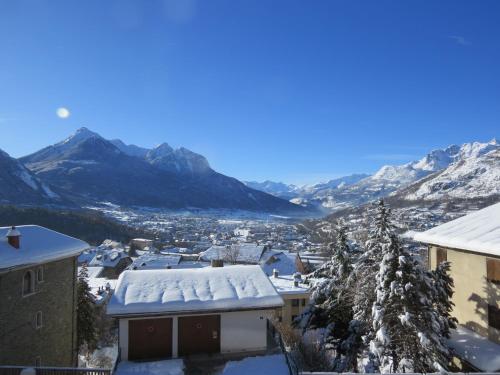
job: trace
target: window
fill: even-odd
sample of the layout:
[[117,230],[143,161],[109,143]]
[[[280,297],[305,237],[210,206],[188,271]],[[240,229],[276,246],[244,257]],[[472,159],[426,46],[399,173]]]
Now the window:
[[43,323],[42,316],[42,312],[40,311],[39,310],[36,314],[35,321],[35,327],[36,329],[40,329],[42,327]]
[[489,326],[498,330],[500,330],[500,310],[497,306],[488,305],[488,320]]
[[436,265],[438,265],[443,262],[447,261],[447,250],[442,248],[437,248],[436,251]]
[[487,259],[487,280],[491,282],[496,284],[500,284],[500,260],[494,259]]
[[297,315],[292,315],[291,319],[293,323],[293,321],[297,318]]
[[23,279],[23,295],[28,295],[34,293],[34,278],[33,271],[29,270],[25,272]]
[[295,307],[299,306],[299,299],[292,299],[292,306]]
[[40,266],[37,270],[37,282],[40,283],[44,281],[44,277],[43,268],[41,267]]
[[302,299],[301,302],[302,306],[306,306],[306,299]]

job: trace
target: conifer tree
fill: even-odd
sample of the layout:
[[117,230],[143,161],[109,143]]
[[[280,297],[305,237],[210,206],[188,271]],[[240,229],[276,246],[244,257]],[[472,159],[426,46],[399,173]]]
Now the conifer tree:
[[325,328],[324,339],[325,349],[335,349],[335,358],[332,365],[332,370],[339,371],[350,369],[352,361],[346,362],[345,356],[350,347],[343,342],[348,338],[350,325],[352,318],[352,302],[351,295],[348,291],[352,268],[352,255],[347,236],[347,226],[341,220],[335,225],[334,240],[330,245],[332,255],[330,260],[317,270],[308,276],[307,280],[311,283],[311,292],[310,303],[299,319],[298,325],[305,330],[319,328]]
[[86,264],[83,264],[78,275],[77,288],[77,344],[78,348],[86,347],[87,351],[90,352],[96,348],[98,336],[97,334],[96,323],[97,315],[93,297],[90,291],[90,288],[88,284],[88,272]]
[[[373,304],[372,315],[373,323],[370,344],[370,351],[376,362],[381,372],[428,372],[447,369],[449,352],[442,334],[442,324],[440,314],[434,307],[435,297],[435,291],[431,274],[424,269],[423,265],[406,251],[395,234],[389,229],[389,242],[383,242],[380,248],[383,255],[376,278],[375,300]],[[391,228],[390,222],[386,227]]]
[[451,300],[454,292],[454,282],[450,275],[450,263],[446,261],[440,263],[432,273],[434,281],[435,297],[435,306],[439,314],[442,321],[442,335],[446,338],[450,338],[450,330],[457,328],[457,319],[451,316],[454,304]]

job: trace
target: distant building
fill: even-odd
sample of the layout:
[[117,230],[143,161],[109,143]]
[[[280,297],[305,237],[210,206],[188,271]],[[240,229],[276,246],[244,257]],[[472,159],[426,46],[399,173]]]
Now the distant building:
[[269,278],[284,301],[284,305],[280,308],[276,310],[276,316],[280,322],[289,325],[291,325],[294,319],[302,313],[309,302],[310,294],[309,286],[303,283],[300,274],[290,275],[280,275],[278,271],[277,271]]
[[148,360],[166,358],[173,358],[198,354],[237,353],[263,353],[267,348],[267,318],[271,316],[273,311],[283,305],[283,300],[259,266],[229,266],[215,268],[125,271],[118,280],[115,292],[108,305],[108,314],[119,319],[119,346],[122,360]]
[[120,249],[111,249],[104,247],[99,246],[96,250],[94,257],[92,259],[88,264],[91,267],[103,267],[100,277],[105,277],[111,279],[117,279],[121,272],[123,272],[132,262],[131,258],[124,250]]
[[152,247],[153,245],[153,240],[149,239],[137,238],[135,238],[130,241],[130,246],[133,248],[142,250],[147,247]]
[[[479,370],[494,372],[500,369],[500,301],[500,203],[483,209],[413,236],[415,240],[428,244],[428,264],[431,269],[435,269],[440,262],[447,261],[451,263],[451,275],[454,279],[455,289],[453,300],[455,305],[452,313],[458,320],[462,327],[455,333],[451,344],[468,364]],[[486,357],[490,351],[494,356]],[[484,344],[478,346],[479,341]],[[484,361],[477,361],[481,357]]]
[[0,365],[41,366],[75,366],[77,362],[76,331],[76,291],[77,257],[81,252],[89,247],[87,243],[43,227],[32,225],[27,225],[14,228],[0,227]]

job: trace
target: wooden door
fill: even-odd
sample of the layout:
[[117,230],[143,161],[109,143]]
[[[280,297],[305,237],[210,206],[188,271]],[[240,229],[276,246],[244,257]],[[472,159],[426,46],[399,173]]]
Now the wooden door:
[[220,315],[207,315],[203,316],[178,317],[178,348],[180,357],[194,354],[201,354],[220,353]]
[[129,341],[128,356],[129,360],[140,360],[151,359],[170,358],[172,355],[172,318],[158,318],[154,319],[129,320]]

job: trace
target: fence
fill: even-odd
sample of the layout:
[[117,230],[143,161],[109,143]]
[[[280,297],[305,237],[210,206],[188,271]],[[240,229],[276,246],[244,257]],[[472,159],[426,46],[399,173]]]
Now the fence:
[[[47,367],[34,367],[35,373],[37,375],[111,375],[111,370],[107,369],[85,368],[75,368],[53,367],[55,368]],[[30,367],[16,366],[0,366],[0,375],[20,375],[22,370]]]
[[285,357],[286,362],[289,370],[290,375],[299,375],[299,369],[294,359],[291,354],[287,349],[283,341],[282,337],[280,333],[272,323],[269,319],[268,323],[270,327],[275,338],[276,339],[277,338],[278,343],[280,347],[281,351]]

